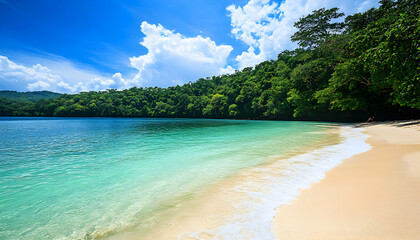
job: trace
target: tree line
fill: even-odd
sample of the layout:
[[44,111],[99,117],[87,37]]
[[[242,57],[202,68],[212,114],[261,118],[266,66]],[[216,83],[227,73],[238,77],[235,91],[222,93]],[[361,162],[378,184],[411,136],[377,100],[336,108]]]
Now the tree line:
[[56,98],[62,95],[63,94],[47,91],[41,91],[25,92],[21,92],[5,90],[0,90],[0,98],[2,98],[20,101],[27,102],[35,102],[41,99],[47,99]]
[[4,116],[123,117],[174,117],[207,118],[262,119],[295,119],[349,121],[359,121],[374,116],[378,119],[391,119],[413,117],[420,117],[420,35],[420,5],[417,0],[382,0],[379,8],[373,8],[363,13],[358,13],[343,18],[344,14],[337,8],[316,10],[300,19],[293,25],[298,29],[291,39],[300,45],[297,49],[280,53],[277,59],[263,62],[253,67],[245,68],[232,74],[215,76],[178,86],[165,88],[151,87],[135,87],[120,91],[112,89],[96,92],[92,91],[75,94],[66,94],[54,99],[42,99],[33,103],[0,98],[0,115]]

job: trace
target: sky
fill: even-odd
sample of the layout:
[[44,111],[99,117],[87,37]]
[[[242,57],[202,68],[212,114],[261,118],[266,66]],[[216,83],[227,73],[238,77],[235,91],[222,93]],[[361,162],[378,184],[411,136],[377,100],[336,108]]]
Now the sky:
[[296,30],[293,25],[298,19],[320,8],[338,7],[347,15],[365,11],[379,5],[376,0],[233,0],[107,0],[0,0],[0,90],[31,91],[46,90],[63,93],[75,93],[83,91],[98,91],[108,89],[126,89],[132,87],[164,87],[180,85],[202,78],[232,73],[245,67],[251,67],[265,60],[276,59],[280,51],[293,49],[298,46],[290,41],[290,37]]

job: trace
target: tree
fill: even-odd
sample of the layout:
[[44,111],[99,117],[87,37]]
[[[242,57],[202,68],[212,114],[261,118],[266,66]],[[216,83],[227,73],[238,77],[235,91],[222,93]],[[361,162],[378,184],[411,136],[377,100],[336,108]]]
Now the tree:
[[318,46],[328,38],[335,34],[339,34],[344,28],[344,23],[338,22],[331,23],[331,19],[336,19],[344,16],[344,13],[339,13],[337,8],[332,8],[327,10],[324,8],[320,8],[322,9],[312,11],[313,13],[299,19],[300,20],[293,25],[299,30],[291,36],[291,40],[298,43],[301,47],[306,48],[313,49]]
[[[372,9],[364,13],[351,16],[346,19],[348,26],[347,34],[351,36],[350,40],[346,43],[347,59],[338,65],[327,87],[317,93],[318,102],[330,102],[332,109],[347,110],[364,110],[372,114],[395,106],[405,106],[416,109],[420,109],[420,56],[419,52],[420,6],[416,0],[401,0],[396,2],[390,1],[383,1],[379,9]],[[362,22],[364,27],[355,27]]]

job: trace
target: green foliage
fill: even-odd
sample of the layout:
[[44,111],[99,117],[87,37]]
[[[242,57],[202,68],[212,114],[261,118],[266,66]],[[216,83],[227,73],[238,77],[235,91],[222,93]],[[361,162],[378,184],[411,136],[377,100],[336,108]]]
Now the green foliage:
[[63,94],[46,91],[41,91],[27,92],[23,92],[9,91],[1,90],[0,93],[0,98],[3,98],[11,100],[27,102],[35,102],[41,99],[47,99],[56,98],[62,95]]
[[372,113],[379,106],[383,108],[390,104],[397,106],[404,106],[420,110],[420,46],[420,22],[420,6],[416,0],[402,0],[394,2],[385,0],[379,9],[372,9],[362,14],[358,14],[345,18],[348,26],[346,34],[351,36],[350,40],[345,44],[347,59],[338,65],[327,87],[315,94],[320,102],[330,102],[332,108],[343,110],[364,110]]
[[339,13],[337,8],[333,8],[326,10],[325,8],[321,8],[321,9],[313,11],[313,13],[299,19],[300,20],[293,25],[299,30],[291,37],[291,41],[297,41],[300,46],[306,48],[306,47],[312,49],[318,46],[322,43],[328,38],[332,36],[341,32],[344,27],[344,23],[337,22],[331,23],[331,19],[336,19],[344,16],[344,13]]
[[338,120],[344,121],[365,120],[369,117],[381,115],[385,118],[397,118],[403,116],[419,116],[420,102],[420,68],[419,5],[416,0],[401,0],[397,1],[382,1],[382,5],[377,9],[373,9],[347,17],[344,22],[331,22],[331,20],[342,17],[337,8],[318,10],[307,16],[300,19],[295,25],[299,31],[291,39],[297,41],[302,48],[280,53],[277,60],[264,61],[253,68],[249,67],[229,75],[216,76],[191,82],[184,85],[166,88],[151,87],[147,88],[133,88],[120,91],[111,89],[98,92],[84,92],[72,95],[66,94],[54,99],[44,99],[34,102],[26,102],[0,98],[0,116],[86,116],[117,117],[172,117],[256,119],[283,119]]

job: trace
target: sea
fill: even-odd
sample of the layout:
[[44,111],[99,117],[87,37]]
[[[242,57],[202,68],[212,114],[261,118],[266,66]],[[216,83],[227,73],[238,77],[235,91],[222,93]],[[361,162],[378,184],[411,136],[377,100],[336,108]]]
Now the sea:
[[[339,164],[345,159],[359,153],[366,151],[371,147],[365,142],[367,137],[361,130],[350,125],[320,122],[192,119],[114,118],[56,118],[0,117],[0,239],[103,239],[133,228],[141,229],[143,225],[149,229],[155,223],[162,223],[161,213],[188,203],[195,193],[203,191],[211,186],[245,171],[272,166],[283,174],[266,173],[264,192],[259,192],[255,186],[249,188],[249,212],[234,215],[231,221],[215,229],[208,230],[222,239],[274,239],[271,230],[271,222],[276,208],[293,200],[299,191],[322,179],[327,171]],[[243,185],[240,191],[247,191]]]

